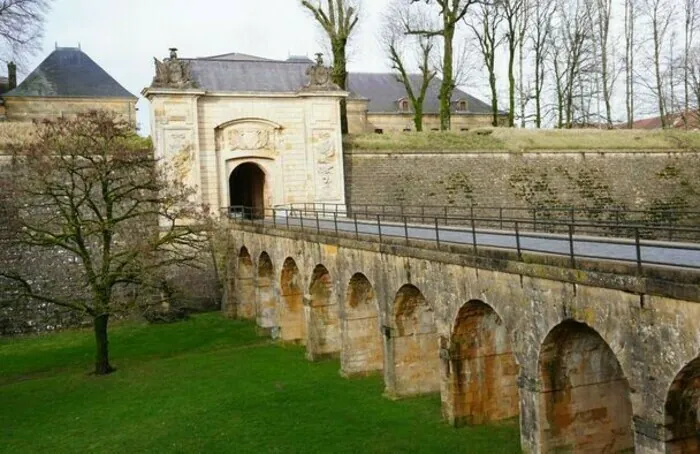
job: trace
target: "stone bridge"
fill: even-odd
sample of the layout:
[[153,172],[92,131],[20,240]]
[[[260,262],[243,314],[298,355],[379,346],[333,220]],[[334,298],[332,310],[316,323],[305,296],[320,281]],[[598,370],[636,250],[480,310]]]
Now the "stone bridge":
[[440,393],[444,418],[453,425],[480,424],[519,417],[523,452],[650,453],[700,453],[700,277],[698,273],[659,269],[640,271],[620,264],[576,262],[577,269],[570,268],[567,260],[533,255],[519,259],[507,251],[484,250],[474,257],[470,248],[442,247],[416,241],[378,244],[370,238],[314,234],[232,222],[230,234],[232,249],[223,309],[230,317],[255,318],[260,329],[283,341],[305,344],[308,360],[339,355],[343,376],[383,372],[387,396],[392,398],[427,393]]

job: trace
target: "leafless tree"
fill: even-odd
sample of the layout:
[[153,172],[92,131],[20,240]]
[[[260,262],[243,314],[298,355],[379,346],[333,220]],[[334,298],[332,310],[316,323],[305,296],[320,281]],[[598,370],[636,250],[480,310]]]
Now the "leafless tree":
[[51,0],[0,0],[0,39],[2,43],[2,57],[7,61],[14,60],[22,62],[25,56],[31,54],[38,50],[43,33],[46,12],[48,11]]
[[43,271],[16,262],[0,267],[0,296],[20,301],[31,300],[59,307],[92,317],[96,342],[95,374],[108,374],[114,370],[109,359],[107,328],[110,316],[137,306],[162,302],[158,295],[164,287],[166,270],[194,263],[198,250],[204,242],[191,221],[196,219],[197,211],[188,201],[192,191],[174,181],[173,175],[155,160],[152,149],[136,136],[127,122],[119,121],[110,113],[94,112],[71,120],[63,119],[38,125],[36,139],[15,147],[11,184],[3,189],[10,192],[12,220],[16,226],[8,244],[20,251],[32,251],[36,254],[53,254],[61,258],[63,265]]
[[634,125],[635,107],[635,75],[634,71],[635,57],[637,43],[635,33],[635,27],[638,13],[637,8],[638,0],[624,0],[624,14],[625,58],[625,90],[627,118],[627,124],[628,128],[632,129]]
[[[690,98],[692,90],[691,83],[691,53],[694,46],[695,31],[695,27],[700,9],[700,1],[696,0],[685,0],[683,5],[684,21],[684,46],[683,63],[684,103],[683,109],[684,111],[684,118],[686,118],[690,108]],[[686,119],[685,124],[687,128],[688,123]]]
[[615,80],[614,71],[611,67],[610,42],[610,26],[612,14],[612,0],[593,0],[589,5],[590,22],[595,26],[594,42],[596,46],[596,59],[600,74],[600,84],[602,88],[603,99],[605,106],[605,119],[608,129],[613,127],[611,100]]
[[555,0],[541,0],[535,2],[529,10],[531,17],[529,23],[531,24],[529,37],[531,42],[531,47],[533,51],[534,67],[534,75],[535,79],[534,86],[535,114],[535,126],[541,129],[543,115],[542,111],[543,93],[546,73],[545,70],[545,61],[548,57],[550,44],[550,37],[552,30],[552,19],[554,12],[555,4]]
[[[430,83],[436,76],[436,72],[433,68],[431,61],[435,45],[433,36],[413,36],[407,34],[409,23],[420,24],[422,28],[427,27],[427,18],[421,15],[421,12],[412,12],[396,1],[387,11],[384,20],[384,26],[382,36],[382,40],[385,51],[396,73],[397,80],[404,85],[413,110],[415,127],[418,132],[423,131],[423,110],[424,102]],[[406,53],[406,47],[414,47],[417,43],[418,78],[414,78],[410,72],[408,60]],[[415,16],[410,19],[409,14]],[[413,85],[418,81],[418,86]]]
[[505,40],[508,52],[508,71],[509,103],[508,126],[512,127],[515,126],[515,94],[516,90],[515,69],[515,61],[523,36],[521,29],[527,17],[526,0],[499,0],[498,4],[502,12],[505,31]]
[[[359,0],[326,0],[325,9],[320,0],[314,4],[310,1],[304,0],[300,4],[311,13],[329,39],[333,56],[332,81],[343,89],[347,89],[347,47],[359,20]],[[341,130],[345,135],[348,131],[346,100],[341,100]]]
[[440,36],[443,40],[443,62],[441,70],[442,81],[440,91],[440,130],[449,130],[451,117],[451,97],[456,86],[454,74],[454,42],[457,26],[467,13],[469,6],[481,0],[410,0],[410,4],[423,3],[436,6],[436,10],[442,21],[442,26],[426,29],[409,25],[409,33],[429,37]]
[[503,17],[499,8],[493,4],[481,4],[464,19],[475,37],[484,62],[484,65],[487,70],[490,90],[492,117],[492,124],[494,127],[499,125],[499,117],[496,66],[496,51],[501,43],[499,35],[499,30]]
[[658,113],[660,117],[662,128],[666,128],[668,120],[667,115],[666,102],[664,94],[664,71],[663,64],[664,60],[663,47],[666,40],[674,17],[675,3],[673,0],[640,0],[641,11],[640,12],[646,20],[651,32],[651,37],[650,37],[652,49],[651,61],[654,75],[653,82],[649,84],[656,98],[658,105]]

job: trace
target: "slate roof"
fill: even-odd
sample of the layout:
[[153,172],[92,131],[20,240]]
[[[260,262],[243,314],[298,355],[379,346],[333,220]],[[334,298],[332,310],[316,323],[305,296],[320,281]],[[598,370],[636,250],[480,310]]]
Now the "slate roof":
[[[285,61],[263,59],[249,55],[232,53],[219,56],[184,60],[189,61],[191,74],[198,88],[211,91],[230,92],[296,92],[308,82],[306,72],[312,60],[291,57]],[[348,77],[348,88],[351,98],[369,98],[369,112],[374,113],[384,112],[391,113],[398,113],[398,100],[407,97],[405,87],[398,81],[393,73],[350,73]],[[467,101],[467,111],[458,113],[477,114],[490,114],[490,105],[456,88],[453,94],[453,101],[463,100]],[[438,93],[441,81],[436,78],[430,84],[425,101],[424,113],[439,113]],[[420,87],[420,75],[412,75],[413,86]]]
[[79,48],[58,47],[51,54],[14,89],[4,95],[6,97],[70,97],[91,98],[95,97],[118,98],[136,98]]

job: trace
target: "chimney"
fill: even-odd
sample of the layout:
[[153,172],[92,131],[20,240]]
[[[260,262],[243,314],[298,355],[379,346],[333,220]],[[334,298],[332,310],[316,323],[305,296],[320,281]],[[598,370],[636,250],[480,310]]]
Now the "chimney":
[[13,62],[9,62],[7,66],[8,66],[8,89],[11,90],[17,87],[17,68],[15,63]]

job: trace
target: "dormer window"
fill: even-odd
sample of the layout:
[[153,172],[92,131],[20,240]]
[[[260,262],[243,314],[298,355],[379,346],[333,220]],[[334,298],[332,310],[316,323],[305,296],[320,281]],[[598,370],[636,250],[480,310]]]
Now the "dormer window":
[[456,111],[459,112],[466,112],[468,107],[467,102],[465,99],[458,99],[456,103]]
[[410,107],[409,102],[406,98],[402,98],[398,100],[398,110],[401,112],[408,112],[410,111]]

